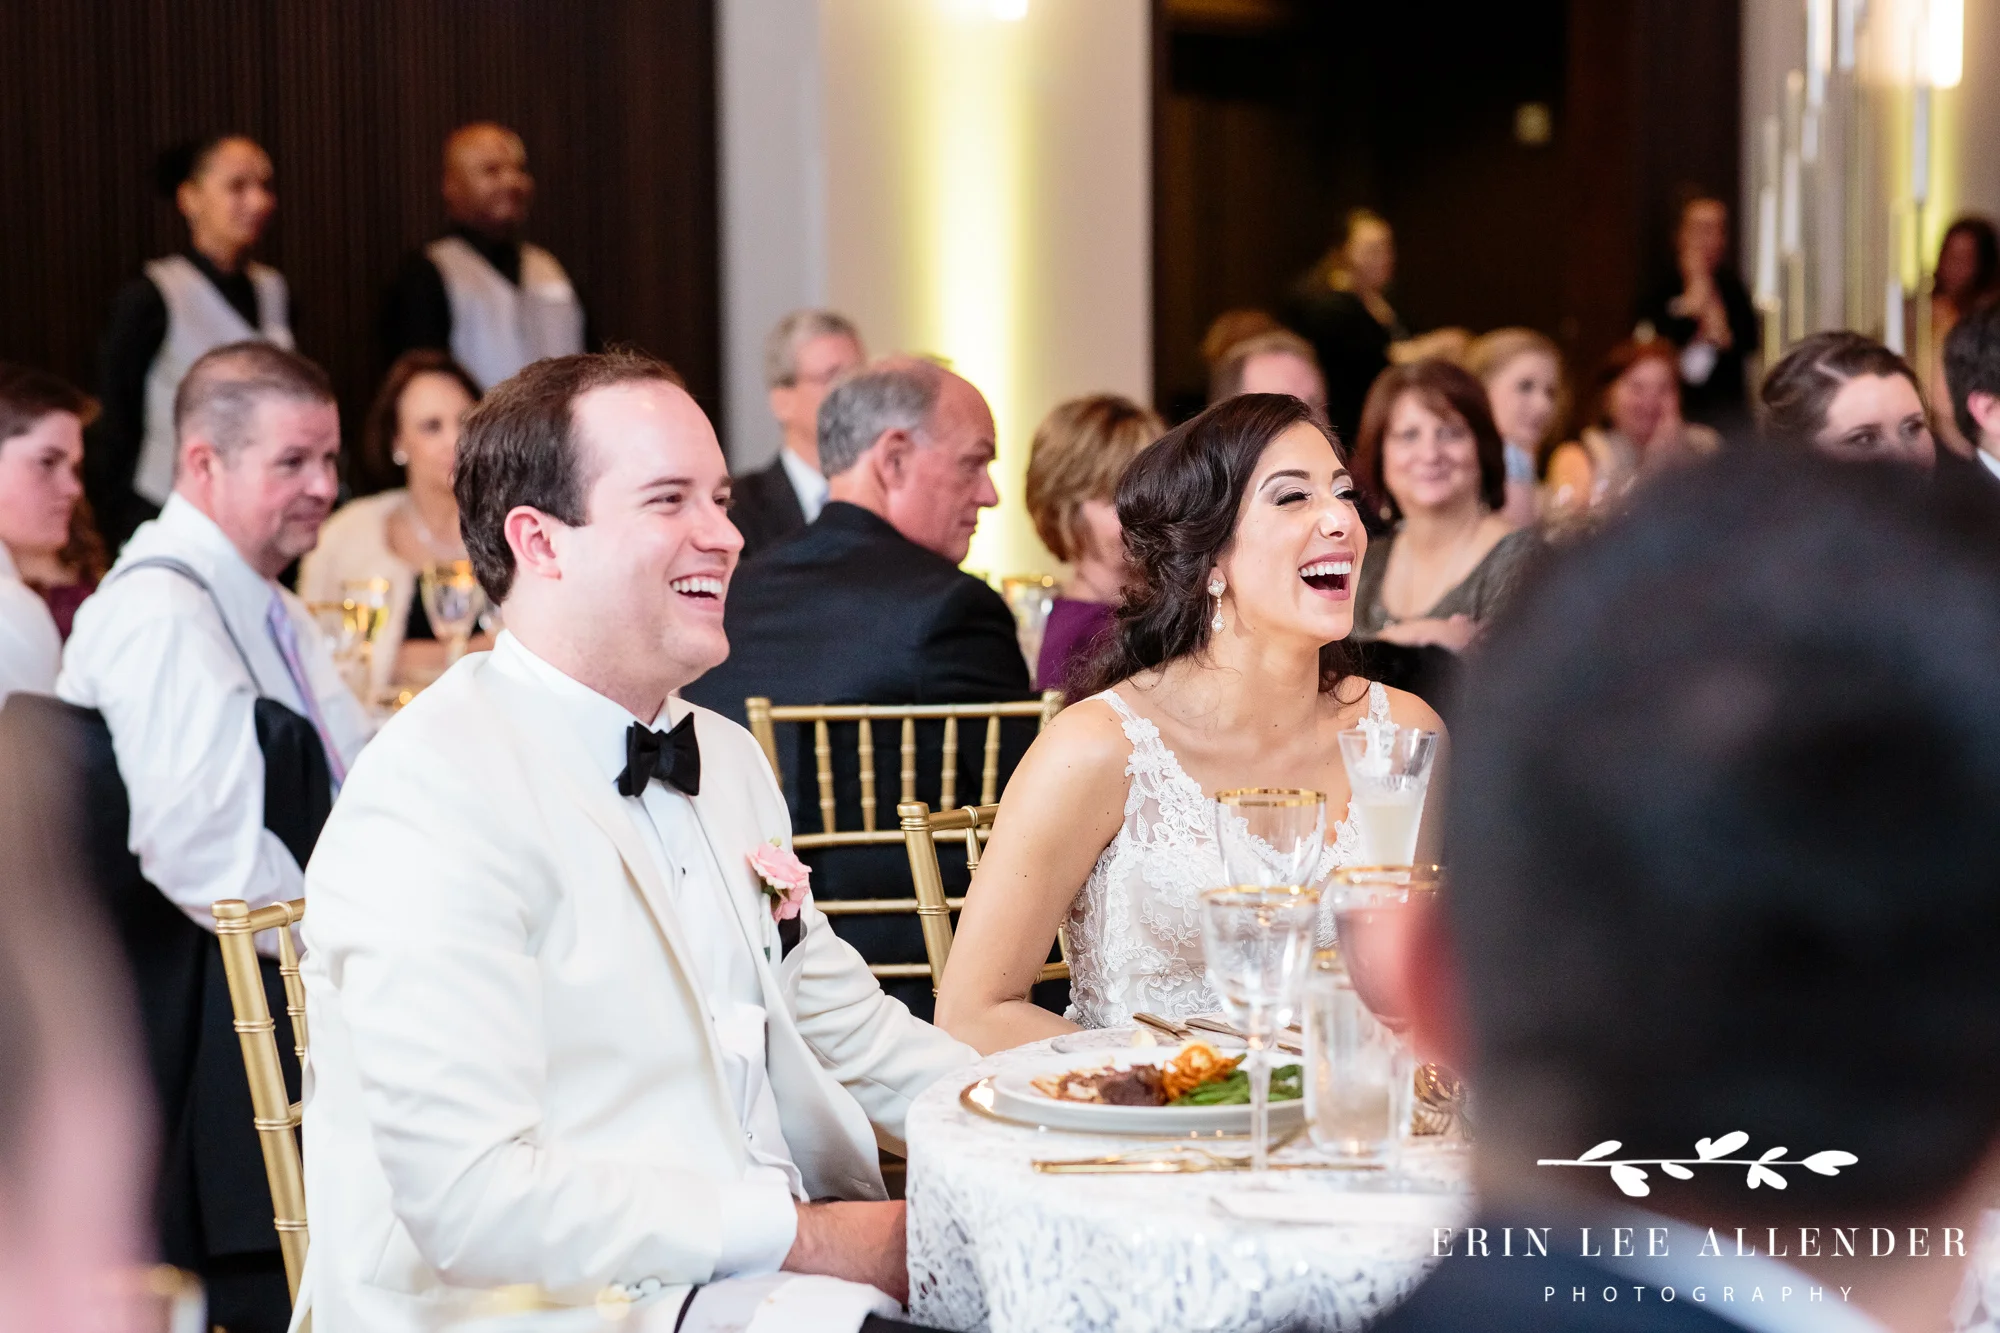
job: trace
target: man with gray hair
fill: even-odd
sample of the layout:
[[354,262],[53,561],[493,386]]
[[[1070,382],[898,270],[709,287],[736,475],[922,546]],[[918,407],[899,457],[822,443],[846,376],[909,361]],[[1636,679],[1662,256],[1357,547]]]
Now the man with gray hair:
[[[995,455],[995,427],[988,405],[974,385],[929,360],[894,356],[845,377],[828,392],[818,412],[818,454],[829,480],[829,502],[805,531],[736,571],[724,610],[729,659],[683,690],[684,697],[742,722],[746,696],[766,696],[779,705],[968,703],[1031,698],[1030,679],[1004,599],[984,582],[960,570],[982,509],[998,503],[988,470]],[[885,886],[908,879],[903,852],[894,848],[842,848],[820,853],[813,884],[818,898],[893,896]],[[847,917],[839,932],[873,963],[923,961],[915,919]],[[799,749],[783,754],[794,829],[810,833],[823,827],[813,784],[810,729],[800,728]],[[836,773],[837,826],[860,828],[860,774],[851,767]],[[940,802],[939,740],[920,744],[919,799]],[[878,746],[877,791],[898,791],[900,760],[895,745]],[[923,1017],[931,1012],[930,986],[925,983],[884,987]],[[979,790],[980,746],[962,746],[958,791]],[[1003,777],[1032,737],[1032,724],[1003,736]]]
[[213,1321],[239,1333],[284,1329],[290,1305],[210,911],[220,899],[244,899],[254,907],[303,896],[303,866],[339,785],[368,735],[367,719],[344,684],[305,604],[278,583],[279,574],[313,546],[336,497],[340,427],[331,389],[318,366],[272,344],[246,341],[215,349],[195,362],[179,387],[174,414],[177,447],[174,489],[158,518],[140,526],[100,588],[79,609],[56,688],[63,701],[101,714],[129,804],[128,846],[154,896],[120,922],[137,979],[166,1137],[160,1192],[162,1257],[203,1275]]
[[764,365],[770,410],[782,430],[782,446],[776,459],[764,469],[735,477],[733,519],[744,538],[743,560],[792,536],[817,519],[828,495],[829,483],[821,467],[817,419],[822,400],[833,381],[864,364],[865,355],[858,330],[847,318],[830,310],[804,309],[789,313],[773,328],[766,341]]

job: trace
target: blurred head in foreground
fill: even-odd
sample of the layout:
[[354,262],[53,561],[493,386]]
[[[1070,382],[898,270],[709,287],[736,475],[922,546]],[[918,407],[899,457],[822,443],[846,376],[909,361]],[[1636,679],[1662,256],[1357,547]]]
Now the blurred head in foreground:
[[1916,469],[1810,458],[1741,457],[1662,477],[1624,519],[1560,559],[1487,640],[1456,737],[1447,850],[1453,881],[1438,933],[1412,956],[1431,1038],[1470,1075],[1478,1118],[1478,1171],[1490,1204],[1561,1190],[1611,1193],[1606,1171],[1536,1168],[1615,1138],[1626,1156],[1692,1156],[1696,1139],[1745,1131],[1753,1154],[1784,1144],[1793,1160],[1834,1148],[1860,1159],[1830,1179],[1792,1168],[1789,1190],[1747,1190],[1742,1167],[1654,1177],[1647,1209],[1738,1224],[1795,1217],[1818,1224],[1954,1217],[1994,1183],[2000,1104],[2000,699],[1991,683],[2000,648],[2000,528],[1985,496],[1939,494]]
[[0,723],[0,930],[0,1328],[44,1333],[125,1328],[132,1311],[114,1309],[119,1277],[144,1258],[145,1164],[151,1159],[135,1047],[128,1025],[129,999],[114,945],[97,918],[94,903],[74,875],[60,810],[61,766],[13,724],[17,711]]

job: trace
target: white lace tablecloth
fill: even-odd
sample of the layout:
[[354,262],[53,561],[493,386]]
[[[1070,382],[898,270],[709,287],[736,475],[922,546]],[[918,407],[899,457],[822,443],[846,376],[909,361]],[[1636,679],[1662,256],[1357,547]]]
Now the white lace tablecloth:
[[[1057,1176],[1034,1172],[1034,1159],[1095,1156],[1159,1144],[1102,1135],[1067,1134],[1000,1123],[963,1108],[959,1095],[973,1080],[1049,1054],[1050,1042],[998,1054],[924,1092],[909,1114],[907,1197],[912,1319],[945,1329],[1021,1333],[1055,1330],[1195,1330],[1354,1329],[1408,1292],[1429,1266],[1430,1224],[1318,1225],[1249,1222],[1227,1215],[1215,1201],[1248,1185],[1241,1171],[1157,1176]],[[1414,1191],[1439,1196],[1437,1213],[1469,1210],[1458,1157],[1420,1151],[1410,1154]],[[1317,1170],[1271,1172],[1270,1188],[1307,1194],[1380,1189],[1379,1174]],[[1090,1060],[1093,1046],[1129,1045],[1130,1032],[1105,1032],[1083,1042],[1079,1062]]]

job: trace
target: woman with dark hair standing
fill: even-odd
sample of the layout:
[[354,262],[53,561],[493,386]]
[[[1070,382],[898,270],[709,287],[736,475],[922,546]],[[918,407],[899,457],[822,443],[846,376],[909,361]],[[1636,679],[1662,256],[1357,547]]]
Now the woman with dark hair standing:
[[481,397],[475,382],[446,352],[419,349],[402,355],[392,366],[369,411],[364,425],[361,461],[368,483],[391,488],[347,503],[324,523],[318,546],[301,562],[298,591],[308,602],[340,602],[344,583],[379,578],[389,582],[388,624],[375,644],[373,690],[380,691],[399,680],[426,683],[445,667],[446,647],[439,643],[417,591],[420,572],[429,566],[466,557],[452,481],[462,421]]
[[[1132,571],[1112,639],[1083,682],[1092,695],[1067,709],[1039,736],[1006,788],[996,834],[975,875],[938,999],[938,1022],[955,1036],[988,1053],[1071,1029],[1123,1024],[1139,1009],[1179,1018],[1214,1010],[1197,930],[1199,892],[1223,882],[1211,824],[1212,792],[1248,786],[1298,787],[1326,793],[1329,824],[1321,873],[1358,856],[1355,833],[1343,818],[1350,794],[1336,737],[1367,716],[1435,730],[1442,724],[1422,701],[1354,675],[1344,644],[1353,624],[1353,585],[1367,548],[1352,479],[1325,429],[1292,396],[1252,394],[1216,404],[1139,454],[1119,484],[1117,506]],[[1038,1008],[1027,997],[1060,926],[1066,927],[1073,1001],[1066,1020]]]
[[1828,331],[1808,337],[1795,344],[1767,375],[1761,390],[1763,433],[1774,442],[1810,448],[1838,461],[1892,462],[1929,468],[1937,463],[1937,450],[1930,426],[1929,411],[1916,375],[1909,363],[1882,344],[1852,331]]
[[167,152],[158,166],[158,186],[175,204],[188,226],[188,243],[180,252],[152,261],[117,294],[100,350],[99,397],[103,411],[86,456],[86,483],[101,524],[114,550],[164,503],[172,488],[175,448],[172,404],[181,379],[195,360],[214,347],[245,340],[265,340],[292,349],[289,292],[282,274],[249,258],[276,208],[271,161],[260,146],[246,136],[230,134]]
[[1364,410],[1354,461],[1354,474],[1378,517],[1390,526],[1358,578],[1354,638],[1463,652],[1480,626],[1504,600],[1537,540],[1531,530],[1515,530],[1500,511],[1506,502],[1504,445],[1490,412],[1485,388],[1469,371],[1446,361],[1424,361],[1387,370],[1377,381]]
[[[1984,216],[1969,214],[1956,219],[1942,236],[1932,283],[1930,353],[1926,364],[1927,400],[1947,403],[1951,398],[1944,374],[1942,349],[1952,329],[1969,314],[2000,296],[2000,228]],[[1949,413],[1941,413],[1934,425],[1940,439],[1969,458],[1975,446],[1961,435]]]

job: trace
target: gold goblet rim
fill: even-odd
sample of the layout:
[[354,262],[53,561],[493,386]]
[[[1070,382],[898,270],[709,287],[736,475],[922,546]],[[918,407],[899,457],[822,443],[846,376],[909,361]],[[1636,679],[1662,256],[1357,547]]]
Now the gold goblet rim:
[[1325,793],[1310,789],[1265,787],[1246,787],[1218,791],[1214,800],[1223,805],[1275,808],[1296,808],[1325,804]]
[[1317,887],[1308,885],[1286,886],[1244,885],[1225,885],[1202,890],[1200,900],[1220,903],[1226,900],[1262,900],[1281,901],[1300,900],[1317,903],[1322,893]]

